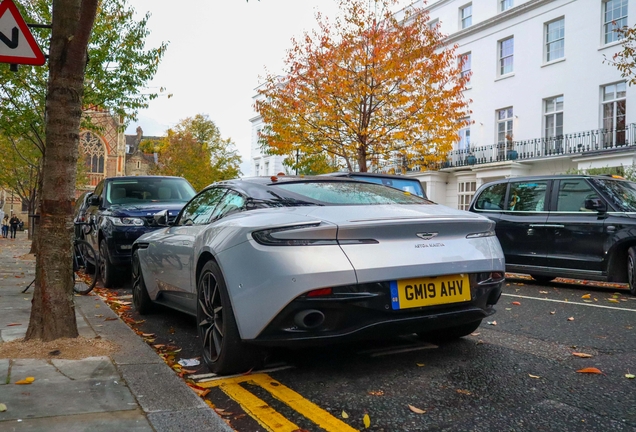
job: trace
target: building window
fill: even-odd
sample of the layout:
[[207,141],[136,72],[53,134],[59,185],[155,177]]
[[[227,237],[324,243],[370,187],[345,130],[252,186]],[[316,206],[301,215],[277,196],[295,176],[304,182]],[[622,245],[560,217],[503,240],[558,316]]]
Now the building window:
[[514,41],[514,37],[510,37],[500,41],[499,44],[499,75],[505,75],[513,72]]
[[431,20],[427,25],[431,30],[436,30],[438,25],[439,25],[439,19],[433,19],[435,20]]
[[472,25],[472,4],[469,4],[465,6],[460,8],[460,24],[461,29],[464,29]]
[[512,150],[513,142],[513,107],[497,110],[496,114],[497,128],[498,156],[505,159],[507,150]]
[[459,60],[461,67],[461,78],[466,77],[470,75],[471,71],[471,64],[472,56],[470,52],[466,53],[459,56]]
[[476,184],[475,180],[470,182],[459,182],[458,187],[458,209],[463,210],[468,210],[471,200],[475,193],[476,189]]
[[269,161],[265,162],[264,168],[265,172],[264,173],[265,175],[269,175]]
[[260,165],[257,163],[255,166],[255,175],[258,176],[260,175]]
[[628,0],[608,0],[603,3],[604,12],[603,10],[603,24],[604,40],[605,44],[617,41],[622,38],[616,30],[627,26],[627,22]]
[[458,150],[463,150],[467,152],[470,148],[470,127],[471,121],[469,116],[461,120],[465,124],[459,131],[459,135],[460,139],[458,143]]
[[500,11],[505,11],[513,7],[513,0],[501,0],[499,1],[500,7]]
[[555,152],[560,153],[562,149],[563,121],[563,96],[557,96],[557,97],[546,99],[544,102],[544,126],[545,124],[544,136],[547,142],[547,149]]
[[104,172],[105,147],[100,137],[90,132],[85,132],[80,135],[80,141],[79,146],[80,154],[84,157],[86,168],[88,173],[97,173],[102,174]]
[[620,145],[625,144],[626,108],[626,82],[613,84],[604,86],[602,92],[602,116],[603,140],[604,147],[612,147],[616,145]]
[[546,62],[553,61],[564,57],[564,17],[545,25],[546,32],[545,30],[546,37],[545,41],[546,51]]
[[21,212],[23,212],[23,213],[28,211],[28,201],[26,200],[22,200],[21,203]]

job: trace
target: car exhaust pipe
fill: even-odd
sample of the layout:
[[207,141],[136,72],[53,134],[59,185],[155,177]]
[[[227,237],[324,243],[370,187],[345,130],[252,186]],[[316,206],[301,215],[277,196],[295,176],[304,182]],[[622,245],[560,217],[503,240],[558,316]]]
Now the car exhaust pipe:
[[324,315],[321,311],[317,310],[304,310],[297,313],[294,318],[294,321],[297,327],[308,330],[314,329],[322,325],[325,319]]

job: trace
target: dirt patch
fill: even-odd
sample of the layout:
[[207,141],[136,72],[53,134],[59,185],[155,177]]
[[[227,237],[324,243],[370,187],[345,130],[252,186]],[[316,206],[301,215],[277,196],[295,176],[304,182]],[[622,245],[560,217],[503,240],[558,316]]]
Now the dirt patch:
[[18,358],[41,359],[52,359],[57,358],[75,360],[91,357],[100,356],[109,356],[118,350],[119,346],[114,343],[100,338],[92,339],[81,337],[76,338],[64,338],[48,342],[43,342],[40,340],[33,340],[27,341],[20,339],[8,342],[0,343],[0,358],[18,359]]

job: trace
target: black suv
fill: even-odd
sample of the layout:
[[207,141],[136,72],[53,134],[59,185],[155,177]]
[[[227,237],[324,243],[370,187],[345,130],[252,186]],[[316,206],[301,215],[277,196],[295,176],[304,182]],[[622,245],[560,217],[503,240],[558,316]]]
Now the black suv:
[[98,184],[88,202],[87,216],[93,223],[93,229],[84,236],[98,252],[100,264],[100,274],[105,287],[111,287],[117,282],[116,274],[123,274],[115,268],[118,266],[130,267],[132,243],[144,233],[160,228],[155,222],[154,214],[168,209],[170,220],[174,220],[183,206],[197,193],[188,181],[180,177],[151,176],[107,177]]
[[470,205],[470,211],[486,216],[496,222],[496,233],[504,252],[507,271],[529,274],[537,281],[547,282],[557,277],[565,277],[612,282],[628,283],[631,294],[636,295],[636,184],[615,176],[558,175],[510,178],[485,184],[478,189]]

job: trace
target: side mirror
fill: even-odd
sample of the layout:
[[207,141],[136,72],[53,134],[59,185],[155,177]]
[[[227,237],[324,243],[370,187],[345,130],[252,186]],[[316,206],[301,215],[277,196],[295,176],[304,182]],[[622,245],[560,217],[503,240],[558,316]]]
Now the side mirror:
[[100,200],[98,196],[93,195],[91,196],[90,196],[88,201],[90,206],[98,206],[100,202]]
[[168,210],[164,210],[154,214],[153,218],[155,222],[158,226],[168,226],[170,225],[169,220],[169,214]]
[[607,211],[607,206],[604,201],[599,198],[588,198],[590,199],[585,199],[585,209],[590,210],[596,211],[600,213],[603,213]]

